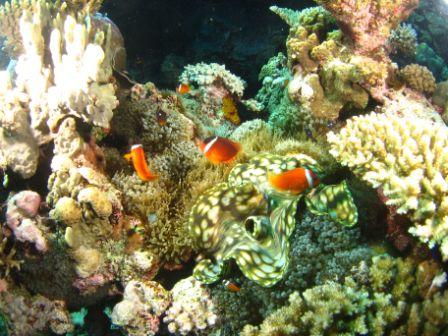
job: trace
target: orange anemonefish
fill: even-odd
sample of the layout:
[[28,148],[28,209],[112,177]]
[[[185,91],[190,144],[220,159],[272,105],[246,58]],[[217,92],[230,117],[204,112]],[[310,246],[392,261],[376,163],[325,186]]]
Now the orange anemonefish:
[[157,121],[160,126],[162,126],[166,125],[167,121],[167,113],[162,110],[159,109],[156,113],[156,115]]
[[190,91],[190,87],[189,85],[185,83],[181,83],[181,85],[180,83],[176,90],[179,94],[183,95],[189,93]]
[[241,145],[238,143],[223,137],[216,136],[210,137],[202,141],[198,139],[196,139],[197,144],[199,148],[208,160],[215,164],[224,163],[230,163],[236,156],[241,150]]
[[124,157],[127,160],[132,162],[135,170],[140,179],[144,181],[152,181],[158,178],[158,176],[152,173],[148,167],[143,148],[141,144],[132,145],[130,153],[125,154]]
[[312,171],[310,169],[298,167],[299,168],[292,169],[279,174],[272,174],[268,173],[268,181],[273,187],[279,191],[288,191],[294,194],[299,194],[309,188],[317,186],[320,182],[318,176]]
[[242,122],[239,116],[237,106],[234,100],[230,94],[227,95],[222,98],[222,111],[225,119],[229,120],[231,122],[236,125],[238,125]]
[[241,288],[234,283],[229,280],[223,280],[223,284],[229,291],[234,292],[239,292]]

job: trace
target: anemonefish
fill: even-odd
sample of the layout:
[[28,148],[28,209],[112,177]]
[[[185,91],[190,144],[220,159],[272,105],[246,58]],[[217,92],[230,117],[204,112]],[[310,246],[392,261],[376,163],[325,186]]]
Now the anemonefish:
[[181,85],[180,83],[176,90],[179,94],[184,95],[182,94],[186,94],[190,92],[190,87],[189,85],[185,83],[181,83]]
[[271,186],[275,189],[279,191],[288,191],[294,194],[299,194],[308,189],[317,186],[319,183],[319,178],[314,172],[309,169],[300,167],[277,174],[272,174],[268,173],[268,180]]
[[229,291],[234,292],[239,292],[241,288],[234,283],[229,280],[223,280],[223,284]]
[[236,125],[238,125],[242,122],[239,116],[237,106],[232,96],[230,94],[225,96],[224,96],[222,100],[222,110],[224,118]]
[[238,143],[223,137],[215,136],[214,137],[210,137],[202,141],[197,139],[196,140],[198,147],[208,160],[215,164],[224,163],[230,163],[237,155],[241,150],[241,145]]
[[162,126],[166,125],[167,121],[167,113],[160,109],[156,112],[156,115],[157,121],[160,126]]
[[125,154],[124,157],[127,160],[132,162],[135,170],[140,179],[144,181],[152,181],[158,178],[158,176],[152,173],[148,167],[143,148],[141,144],[132,145],[130,153]]

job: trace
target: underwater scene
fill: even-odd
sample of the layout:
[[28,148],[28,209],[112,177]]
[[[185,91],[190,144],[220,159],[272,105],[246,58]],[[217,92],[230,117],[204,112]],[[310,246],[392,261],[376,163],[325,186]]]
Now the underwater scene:
[[0,2],[0,336],[166,336],[316,336],[337,335],[448,336],[448,0],[13,0]]

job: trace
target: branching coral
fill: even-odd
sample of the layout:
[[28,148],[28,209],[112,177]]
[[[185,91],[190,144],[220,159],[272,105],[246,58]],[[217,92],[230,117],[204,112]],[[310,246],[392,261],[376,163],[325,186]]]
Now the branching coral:
[[[293,15],[289,11],[274,6],[270,9],[280,15],[290,26],[290,32],[286,43],[288,52],[288,65],[294,77],[288,84],[288,93],[291,100],[302,105],[300,109],[300,115],[308,114],[308,119],[324,123],[337,120],[342,110],[357,110],[366,108],[370,96],[380,101],[384,100],[382,93],[387,89],[386,80],[390,66],[390,62],[384,53],[363,55],[356,54],[351,47],[347,45],[340,31],[328,31],[332,28],[333,22],[329,13],[320,7],[297,12]],[[301,124],[311,124],[307,121]]]
[[374,257],[370,268],[366,263],[362,263],[352,276],[346,277],[343,284],[331,281],[319,286],[313,287],[301,293],[295,292],[289,298],[290,304],[276,311],[263,322],[260,327],[246,326],[242,332],[243,336],[272,335],[284,336],[291,335],[316,335],[333,334],[344,335],[363,334],[382,335],[386,334],[395,335],[436,335],[441,328],[445,328],[448,309],[446,302],[447,293],[432,293],[428,295],[428,289],[437,282],[436,278],[437,274],[433,271],[427,274],[427,281],[422,282],[418,279],[430,269],[422,265],[418,267],[411,260],[394,259],[388,256]]
[[444,124],[410,115],[402,117],[394,114],[379,114],[373,113],[369,115],[350,119],[339,134],[329,133],[328,140],[331,145],[331,153],[343,164],[349,167],[360,177],[376,188],[381,188],[387,199],[386,204],[397,207],[397,214],[408,214],[416,225],[410,231],[422,241],[432,246],[439,244],[444,259],[448,258],[448,205],[447,162],[448,130]]

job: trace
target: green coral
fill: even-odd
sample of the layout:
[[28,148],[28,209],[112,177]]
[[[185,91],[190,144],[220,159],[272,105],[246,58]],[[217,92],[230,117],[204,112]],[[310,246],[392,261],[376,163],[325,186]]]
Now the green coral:
[[[386,255],[373,258],[370,268],[366,263],[362,262],[352,275],[345,278],[343,283],[329,281],[321,285],[308,289],[302,293],[296,292],[290,296],[288,305],[274,312],[258,327],[247,325],[241,335],[246,336],[258,336],[276,335],[280,336],[295,335],[352,335],[359,334],[380,335],[437,335],[442,328],[446,328],[446,319],[448,315],[447,293],[438,293],[429,297],[421,297],[418,291],[419,285],[416,279],[425,269],[419,267],[410,260],[396,259]],[[429,282],[434,281],[434,274]]]

